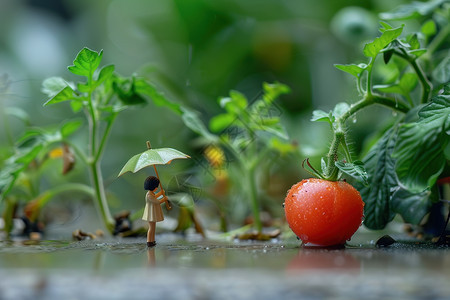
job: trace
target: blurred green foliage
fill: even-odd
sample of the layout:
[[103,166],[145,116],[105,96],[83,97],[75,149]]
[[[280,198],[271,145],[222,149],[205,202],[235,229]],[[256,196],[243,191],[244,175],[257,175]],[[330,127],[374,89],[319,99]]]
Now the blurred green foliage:
[[[104,50],[103,63],[115,63],[117,72],[128,76],[134,73],[149,79],[170,101],[196,109],[204,122],[221,111],[217,98],[227,95],[231,89],[241,92],[250,102],[261,94],[263,82],[281,82],[290,87],[291,93],[280,98],[277,104],[282,115],[281,121],[292,141],[298,145],[296,155],[284,157],[268,171],[271,179],[265,188],[280,203],[288,187],[306,175],[299,168],[299,157],[310,157],[312,162],[327,152],[328,128],[309,123],[311,108],[330,109],[341,100],[356,99],[352,81],[333,68],[334,62],[351,61],[362,56],[359,51],[364,42],[375,37],[378,25],[375,21],[379,12],[386,11],[409,1],[303,0],[226,1],[188,0],[141,0],[19,1],[7,0],[2,2],[0,12],[0,26],[7,29],[0,39],[0,74],[8,73],[8,89],[1,92],[0,107],[27,111],[31,125],[42,126],[58,123],[72,115],[70,107],[65,105],[48,107],[44,112],[42,104],[45,97],[40,91],[40,84],[47,77],[62,74],[65,67],[82,47]],[[112,211],[142,207],[141,183],[146,174],[120,180],[114,178],[127,156],[141,150],[145,140],[151,140],[154,147],[172,146],[195,157],[203,155],[194,133],[185,127],[181,119],[169,109],[150,103],[143,109],[129,109],[117,117],[108,146],[105,150],[102,166],[107,190],[114,194],[109,200]],[[3,115],[0,127],[0,164],[11,155],[11,144],[25,131],[26,125],[10,114]],[[374,131],[372,122],[381,116],[362,112],[358,121],[361,126],[351,129],[354,137],[353,151],[358,154],[366,137]],[[177,164],[161,173],[162,180],[172,182],[195,165]],[[74,143],[81,143],[86,138],[81,130],[72,137]],[[84,173],[77,168],[73,180],[85,182]],[[413,29],[421,25],[412,21],[409,28]]]

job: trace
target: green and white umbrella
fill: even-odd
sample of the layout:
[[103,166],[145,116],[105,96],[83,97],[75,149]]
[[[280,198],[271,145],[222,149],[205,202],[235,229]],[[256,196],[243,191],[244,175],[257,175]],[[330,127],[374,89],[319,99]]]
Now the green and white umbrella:
[[[147,141],[147,148],[149,149],[141,153],[135,155],[129,159],[120,172],[118,176],[120,176],[125,173],[128,172],[136,173],[140,170],[149,166],[153,166],[157,177],[159,178],[158,171],[157,173],[156,165],[164,165],[169,164],[175,159],[185,159],[190,158],[190,156],[182,152],[172,148],[160,148],[152,149],[149,141]],[[165,206],[169,209],[171,209],[170,205],[167,201]],[[165,194],[160,183],[161,188],[165,197]]]
[[135,173],[144,168],[150,166],[170,164],[172,160],[177,159],[183,159],[190,158],[190,156],[179,151],[175,149],[169,148],[158,148],[156,149],[149,149],[144,152],[138,154],[129,159],[120,172],[118,176],[120,176],[127,172]]

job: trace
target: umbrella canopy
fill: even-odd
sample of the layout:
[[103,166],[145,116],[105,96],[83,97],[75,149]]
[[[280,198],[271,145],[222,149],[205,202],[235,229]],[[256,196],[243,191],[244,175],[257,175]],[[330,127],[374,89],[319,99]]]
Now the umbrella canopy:
[[144,168],[149,166],[169,164],[172,160],[177,159],[183,159],[190,158],[190,156],[179,151],[175,149],[169,148],[157,148],[155,149],[150,149],[146,151],[136,155],[129,159],[118,175],[119,176],[129,171],[135,173],[140,170]]

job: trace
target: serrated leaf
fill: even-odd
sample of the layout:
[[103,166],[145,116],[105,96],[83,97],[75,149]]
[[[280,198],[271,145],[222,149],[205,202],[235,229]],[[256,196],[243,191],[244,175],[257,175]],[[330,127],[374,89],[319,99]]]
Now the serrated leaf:
[[395,172],[395,162],[391,156],[395,145],[396,129],[391,127],[372,148],[363,160],[366,170],[369,175],[368,180],[369,184],[367,186],[361,185],[357,185],[364,203],[365,201],[364,213],[366,217],[364,223],[369,229],[382,229],[393,219],[395,215],[392,211],[390,206],[391,188],[397,186],[397,182]]
[[415,193],[405,189],[399,188],[393,193],[391,201],[393,211],[400,214],[406,223],[419,224],[425,216],[429,211],[431,207],[432,203],[430,200],[431,193],[429,189],[423,191],[415,192]]
[[419,112],[419,116],[423,121],[428,122],[432,121],[436,119],[444,119],[446,123],[445,127],[447,131],[449,125],[450,111],[450,94],[443,94],[437,96],[433,98],[431,102],[424,106]]
[[334,66],[338,69],[348,73],[356,77],[357,78],[359,78],[368,65],[365,64],[357,64],[359,65],[353,64],[344,64],[346,65],[340,64],[335,64]]
[[403,30],[403,26],[400,27],[387,30],[385,30],[380,37],[375,38],[371,43],[367,43],[364,47],[363,51],[365,56],[368,57],[375,58],[380,52],[382,50],[393,41],[398,37],[399,37]]
[[363,163],[360,161],[355,161],[351,163],[336,161],[335,164],[339,169],[339,170],[355,179],[360,182],[361,182],[365,185],[368,185],[368,176]]
[[74,61],[73,60],[73,65],[68,67],[68,70],[74,74],[82,76],[91,77],[100,64],[103,53],[103,49],[99,52],[94,51],[86,47],[78,53]]
[[421,109],[418,114],[420,118],[418,122],[403,124],[399,129],[397,143],[393,156],[396,160],[396,171],[399,181],[410,191],[416,193],[434,185],[438,177],[441,173],[446,163],[444,150],[449,141],[449,136],[447,132],[450,128],[450,96],[446,95],[441,95],[432,99],[432,102]]

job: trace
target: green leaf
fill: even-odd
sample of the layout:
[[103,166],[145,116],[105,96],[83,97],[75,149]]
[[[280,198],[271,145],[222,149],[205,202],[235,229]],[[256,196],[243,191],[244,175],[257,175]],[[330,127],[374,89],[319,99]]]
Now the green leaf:
[[384,93],[394,93],[402,95],[408,98],[411,91],[413,91],[416,86],[418,81],[417,76],[415,73],[405,73],[402,77],[399,82],[393,84],[387,85],[378,85],[374,86],[374,89]]
[[60,131],[61,135],[63,139],[66,138],[72,134],[77,130],[79,129],[82,124],[82,121],[78,120],[72,120],[74,121],[69,121],[62,125]]
[[213,117],[210,121],[209,127],[211,131],[217,133],[222,131],[231,126],[236,119],[236,116],[226,113],[224,114],[220,114]]
[[419,224],[425,216],[429,211],[431,207],[432,203],[431,198],[431,193],[429,189],[419,192],[412,192],[406,189],[399,188],[393,193],[391,202],[393,211],[400,214],[403,218],[406,223]]
[[222,108],[223,108],[229,113],[236,116],[242,114],[242,112],[248,109],[248,102],[246,98],[243,94],[236,91],[230,91],[230,97],[219,98],[219,103]]
[[15,107],[11,106],[13,107],[8,107],[4,108],[5,114],[11,116],[12,116],[22,121],[23,122],[28,125],[30,124],[30,117],[28,113],[24,110],[18,107]]
[[271,148],[276,150],[283,155],[296,151],[297,147],[296,145],[292,143],[284,142],[276,138],[272,138],[270,141],[269,145]]
[[232,103],[233,103],[238,107],[241,109],[246,109],[248,105],[248,102],[245,96],[241,93],[237,91],[232,90],[229,94],[231,99],[232,99]]
[[71,101],[70,104],[71,108],[74,113],[79,112],[83,107],[83,103],[80,99],[80,101]]
[[450,125],[450,96],[449,92],[444,93],[446,94],[439,95],[433,98],[432,101],[421,109],[418,114],[422,122],[428,122],[441,119],[445,122],[445,130],[448,130]]
[[388,50],[383,52],[383,59],[385,64],[388,64],[393,55],[395,51],[394,49],[390,49]]
[[164,107],[168,108],[179,115],[181,115],[182,111],[179,104],[170,101],[165,97],[163,93],[159,92],[156,88],[144,79],[142,78],[135,78],[135,88],[136,92],[147,96],[151,98],[152,102],[157,106]]
[[409,4],[404,4],[389,12],[381,13],[379,18],[386,20],[400,20],[416,18],[429,15],[437,8],[441,5],[448,0],[430,0],[432,1],[424,2],[414,1]]
[[267,104],[272,104],[279,96],[283,94],[287,94],[290,92],[290,88],[288,86],[278,82],[272,83],[273,84],[264,82],[263,85],[263,90],[264,92],[263,97],[263,101]]
[[368,176],[363,163],[360,161],[355,161],[351,163],[336,161],[335,164],[339,169],[339,170],[355,179],[360,182],[361,182],[365,185],[368,185]]
[[409,50],[408,53],[413,55],[417,57],[419,57],[426,53],[427,51],[427,49],[416,49],[414,50]]
[[378,30],[382,33],[387,30],[389,30],[393,28],[391,25],[386,22],[382,21],[380,21],[380,25],[383,26]]
[[412,34],[410,38],[408,40],[408,44],[410,45],[410,49],[413,50],[419,49],[420,47],[420,42],[419,42],[417,34]]
[[365,202],[364,213],[366,217],[364,223],[369,229],[382,229],[394,218],[395,214],[391,209],[390,205],[391,189],[397,185],[395,170],[395,162],[391,156],[395,145],[396,129],[394,126],[384,134],[381,138],[372,148],[363,160],[367,173],[369,174],[368,179],[369,184],[366,186],[357,184],[362,198]]
[[333,115],[335,119],[337,119],[347,112],[350,108],[349,104],[345,102],[340,102],[339,104],[338,102],[333,110]]
[[45,102],[43,106],[45,106],[71,100],[80,100],[80,99],[76,97],[74,90],[69,86],[66,86],[65,88],[56,94],[47,101]]
[[401,27],[385,30],[380,37],[374,39],[374,41],[365,45],[363,51],[365,56],[368,57],[375,58],[380,52],[382,50],[398,37],[399,37],[403,30],[403,24]]
[[74,61],[73,60],[73,65],[68,67],[68,70],[74,74],[91,78],[95,71],[98,67],[102,59],[103,51],[97,52],[85,47],[78,53]]
[[430,19],[423,24],[421,28],[421,32],[427,37],[433,36],[437,32],[436,25],[434,21]]
[[447,131],[450,129],[450,95],[441,95],[432,99],[430,103],[421,109],[418,114],[420,118],[418,122],[403,124],[399,129],[397,143],[393,156],[397,160],[396,167],[396,172],[399,180],[405,188],[413,192],[419,192],[434,185],[438,177],[441,173],[446,163],[444,150],[449,141],[449,136]]
[[408,93],[412,91],[417,85],[418,79],[416,74],[414,73],[405,73],[401,78],[399,84],[398,84],[404,92]]
[[146,101],[138,91],[137,93],[136,84],[135,86],[136,80],[133,76],[130,80],[130,78],[122,78],[116,77],[113,82],[112,86],[114,91],[117,95],[122,103],[126,105],[134,105],[145,104]]
[[335,64],[334,66],[338,69],[348,73],[358,78],[362,75],[363,71],[367,68],[367,65],[365,64],[357,64],[359,65],[353,64],[344,64],[346,65],[340,64]]
[[6,160],[0,171],[0,192],[1,196],[0,200],[6,197],[9,192],[11,191],[20,175],[39,154],[44,147],[43,142],[36,140],[30,145],[32,146],[18,148],[17,153]]
[[99,73],[98,78],[96,84],[98,85],[111,78],[112,74],[114,73],[115,67],[114,65],[110,65],[102,67]]
[[217,142],[219,138],[215,135],[210,133],[204,124],[200,119],[197,112],[194,111],[185,107],[181,107],[182,113],[182,119],[185,125],[193,131],[201,136],[205,138],[210,142]]
[[279,123],[275,124],[269,125],[263,125],[258,128],[259,129],[266,132],[270,133],[282,139],[283,139],[287,140],[289,137],[284,127]]
[[447,55],[435,68],[433,71],[433,78],[439,83],[446,83],[450,82],[450,56]]
[[328,122],[331,126],[334,122],[334,118],[332,112],[326,113],[325,111],[319,110],[314,110],[312,116],[311,121],[316,122]]
[[59,77],[52,77],[45,79],[42,84],[42,88],[41,91],[47,95],[49,97],[53,97],[69,85],[63,78]]

